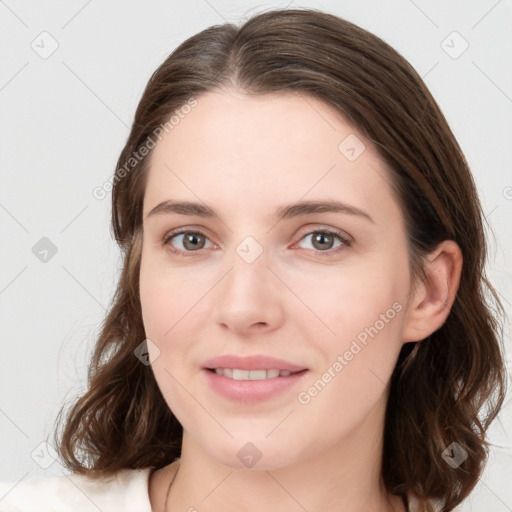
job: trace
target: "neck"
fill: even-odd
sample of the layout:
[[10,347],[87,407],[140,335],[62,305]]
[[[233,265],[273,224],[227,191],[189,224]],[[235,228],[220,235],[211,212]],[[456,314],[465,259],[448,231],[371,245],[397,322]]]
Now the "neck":
[[[401,497],[387,494],[381,479],[382,445],[382,432],[375,432],[375,424],[383,424],[384,408],[378,407],[368,415],[365,421],[337,443],[324,451],[288,464],[260,470],[257,464],[251,468],[237,468],[221,463],[202,448],[188,433],[184,431],[179,470],[170,492],[167,510],[200,510],[204,512],[222,510],[226,512],[278,509],[283,512],[296,512],[300,510],[329,512],[334,511],[361,512],[371,510],[377,512],[405,512]],[[168,475],[167,484],[175,473],[175,468]]]

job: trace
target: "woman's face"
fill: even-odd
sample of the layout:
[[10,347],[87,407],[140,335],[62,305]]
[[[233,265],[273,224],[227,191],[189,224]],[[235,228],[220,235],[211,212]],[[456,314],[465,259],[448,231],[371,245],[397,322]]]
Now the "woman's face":
[[[403,215],[390,188],[390,175],[370,144],[330,107],[315,98],[290,93],[251,97],[232,91],[199,95],[196,104],[153,149],[144,202],[143,245],[140,278],[142,313],[153,371],[164,398],[184,428],[186,436],[209,457],[236,468],[258,463],[258,468],[276,468],[325,453],[346,450],[347,443],[381,436],[388,384],[404,339],[407,322],[407,306],[412,288]],[[266,356],[285,361],[278,363],[254,359],[208,362],[220,356]],[[158,207],[165,201],[195,203],[198,208]],[[277,376],[260,370],[284,370],[289,365],[302,372]],[[220,375],[205,367],[248,370]],[[310,205],[330,202],[343,203],[337,210]],[[214,212],[208,217],[200,209]],[[182,233],[169,238],[178,228]]]

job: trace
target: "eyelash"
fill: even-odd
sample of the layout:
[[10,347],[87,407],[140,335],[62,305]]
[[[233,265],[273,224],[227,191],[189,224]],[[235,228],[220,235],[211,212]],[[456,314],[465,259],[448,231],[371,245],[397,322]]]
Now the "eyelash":
[[[313,253],[323,257],[331,256],[337,253],[345,247],[351,247],[351,241],[346,237],[342,231],[331,229],[319,229],[310,231],[303,236],[299,241],[299,242],[308,236],[315,234],[323,234],[335,236],[343,244],[335,249],[331,249],[324,251],[313,250]],[[162,241],[162,246],[167,247],[173,253],[187,257],[192,257],[200,251],[181,251],[174,248],[170,243],[173,238],[181,234],[186,234],[199,235],[207,239],[209,238],[199,231],[196,231],[188,229],[177,229],[179,230],[172,231],[165,235],[164,239]]]

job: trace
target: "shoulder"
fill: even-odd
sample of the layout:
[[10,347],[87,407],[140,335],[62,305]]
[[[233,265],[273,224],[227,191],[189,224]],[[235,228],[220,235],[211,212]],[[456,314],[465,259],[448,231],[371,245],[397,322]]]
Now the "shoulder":
[[[407,497],[409,512],[423,512],[424,510],[420,505],[417,496],[412,493],[408,493]],[[438,501],[434,500],[429,500],[432,507],[435,512],[442,512],[442,507]],[[462,512],[460,505],[451,510],[454,512]]]
[[26,481],[12,482],[0,482],[0,512],[39,512],[63,510],[71,510],[79,512],[97,511],[108,512],[151,512],[148,490],[148,483],[152,468],[142,469],[122,469],[112,476],[95,478],[83,475],[73,474],[67,474],[55,477],[36,477]]

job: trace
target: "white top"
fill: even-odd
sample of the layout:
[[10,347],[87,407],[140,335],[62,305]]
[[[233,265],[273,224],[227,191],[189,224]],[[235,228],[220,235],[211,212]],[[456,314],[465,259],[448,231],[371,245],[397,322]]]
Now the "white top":
[[[143,469],[122,469],[114,476],[108,478],[104,477],[96,480],[83,475],[69,474],[56,477],[40,477],[18,482],[0,482],[0,512],[99,512],[152,512],[149,497],[149,478],[152,467]],[[409,499],[410,512],[418,512],[415,499]],[[454,512],[460,509],[457,507]]]
[[114,476],[95,479],[82,475],[71,474],[54,477],[40,477],[18,482],[0,482],[0,512],[141,512],[152,512],[149,497],[149,478],[152,468],[137,469],[122,469]]

